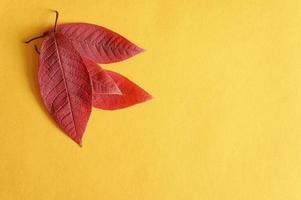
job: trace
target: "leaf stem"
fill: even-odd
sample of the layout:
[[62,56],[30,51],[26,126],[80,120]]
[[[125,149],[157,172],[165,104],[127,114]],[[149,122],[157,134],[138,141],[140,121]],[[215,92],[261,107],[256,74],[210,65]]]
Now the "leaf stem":
[[37,46],[38,45],[34,45],[35,50],[39,55],[40,53],[40,52]]
[[54,27],[53,31],[56,32],[57,28],[57,23],[59,15],[59,12],[56,10],[52,10],[50,11],[55,12],[56,15],[55,20]]
[[30,42],[35,40],[41,38],[45,37],[44,33],[43,35],[38,36],[30,39],[24,42],[25,43],[27,44],[30,43]]

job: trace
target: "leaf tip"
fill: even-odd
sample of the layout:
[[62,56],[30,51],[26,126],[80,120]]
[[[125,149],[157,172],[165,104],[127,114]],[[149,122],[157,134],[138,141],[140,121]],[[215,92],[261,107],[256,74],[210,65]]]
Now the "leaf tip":
[[136,48],[137,54],[142,53],[143,53],[147,50],[143,48],[137,46]]
[[83,147],[82,143],[82,139],[80,138],[74,138],[74,141],[81,147]]
[[118,88],[120,87],[117,87],[115,93],[113,94],[119,95],[123,95],[122,91]]
[[71,139],[81,147],[82,147],[82,138],[83,134],[77,135],[70,135],[68,134]]
[[146,93],[144,101],[148,101],[154,99],[154,96],[150,95],[152,94]]

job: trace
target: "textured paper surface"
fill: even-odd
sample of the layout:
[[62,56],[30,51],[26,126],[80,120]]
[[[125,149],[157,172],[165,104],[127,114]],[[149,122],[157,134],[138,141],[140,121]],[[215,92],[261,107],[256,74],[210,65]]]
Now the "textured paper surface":
[[[171,1],[153,0],[115,1],[97,0],[75,1],[15,1],[1,0],[0,5],[0,56],[1,60],[0,75],[0,143],[0,199],[7,200],[21,199],[64,200],[100,199],[117,200],[201,200],[301,200],[301,173],[301,56],[301,1],[259,0],[248,1],[234,0],[205,0]],[[38,35],[53,24],[54,15],[46,9],[56,9],[60,11],[60,22],[88,22],[105,26],[119,33],[148,51],[125,61],[103,67],[124,75],[154,95],[154,100],[123,110],[113,112],[93,110],[86,133],[85,148],[79,148],[60,131],[50,118],[41,102],[37,84],[37,74],[38,58],[32,46],[26,46],[20,42],[34,35]]]

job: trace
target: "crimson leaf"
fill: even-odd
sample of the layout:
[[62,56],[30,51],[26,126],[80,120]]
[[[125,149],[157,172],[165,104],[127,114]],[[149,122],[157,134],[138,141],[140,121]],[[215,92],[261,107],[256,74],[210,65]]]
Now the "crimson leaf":
[[114,110],[124,108],[140,103],[144,102],[151,99],[153,97],[137,85],[125,77],[115,72],[104,70],[107,73],[111,76],[118,86],[122,93],[122,95],[110,94],[97,94],[93,93],[93,105],[94,107],[106,110]]
[[82,137],[88,121],[91,111],[92,91],[89,74],[81,57],[77,51],[74,48],[68,39],[62,33],[51,32],[46,37],[42,44],[40,56],[40,64],[38,75],[41,95],[44,103],[47,109],[61,129],[76,142],[81,145]]
[[76,49],[81,55],[86,57],[97,63],[111,63],[121,61],[129,58],[137,54],[142,52],[143,50],[122,36],[106,28],[96,25],[85,23],[70,23],[68,24],[62,24],[57,26],[57,30],[63,34],[71,41],[73,45]]

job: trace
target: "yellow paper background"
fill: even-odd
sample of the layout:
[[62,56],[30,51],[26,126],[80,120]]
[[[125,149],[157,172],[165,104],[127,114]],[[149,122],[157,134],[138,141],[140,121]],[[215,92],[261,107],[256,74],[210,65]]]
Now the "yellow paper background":
[[[301,2],[297,0],[189,0],[185,1],[149,0],[97,0],[73,1],[1,0],[0,5],[0,169],[0,200],[54,200],[80,200],[84,199],[123,200],[296,200],[301,200],[301,25]],[[89,22],[105,26],[121,34],[148,51],[126,61],[104,66],[126,76],[154,95],[154,100],[127,109],[111,112],[94,109],[85,133],[82,149],[63,134],[49,117],[40,99],[36,77],[38,57],[31,45],[23,45],[21,41],[37,35],[53,24],[54,16],[48,9],[60,10],[59,22]]]

